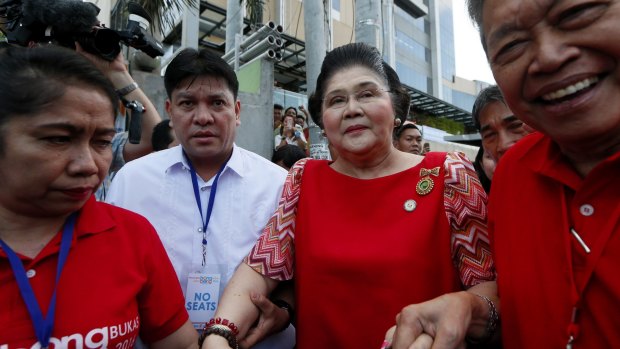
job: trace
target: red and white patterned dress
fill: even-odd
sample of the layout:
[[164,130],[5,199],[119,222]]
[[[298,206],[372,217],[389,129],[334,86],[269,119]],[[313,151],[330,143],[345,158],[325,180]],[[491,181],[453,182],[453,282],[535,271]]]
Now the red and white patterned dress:
[[[301,160],[289,172],[278,210],[272,217],[245,262],[260,273],[276,280],[295,279],[297,320],[297,348],[378,348],[383,340],[385,331],[395,323],[395,315],[406,305],[425,301],[446,293],[461,290],[481,282],[496,279],[486,226],[487,198],[471,163],[462,153],[429,153],[419,165],[395,174],[370,180],[363,180],[344,175],[332,169],[326,160]],[[428,194],[418,194],[416,184],[423,178],[428,178],[435,184]],[[411,200],[415,201],[415,209],[411,210]]]

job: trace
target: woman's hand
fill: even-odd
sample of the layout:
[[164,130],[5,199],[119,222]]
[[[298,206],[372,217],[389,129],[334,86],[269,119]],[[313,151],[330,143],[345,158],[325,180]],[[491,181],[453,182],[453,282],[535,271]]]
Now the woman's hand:
[[[487,334],[487,326],[490,320],[489,306],[485,300],[477,294],[484,295],[497,302],[497,286],[495,281],[481,283],[465,291],[446,294],[426,302],[407,306],[396,316],[396,326],[387,331],[385,348],[400,349],[411,348],[420,349],[424,348],[443,349],[466,349],[465,336],[474,339],[484,338]],[[499,302],[494,304],[499,310]]]
[[285,138],[290,138],[294,137],[294,130],[295,130],[293,125],[289,123],[286,123],[284,126],[283,132],[283,136],[287,137]]
[[460,292],[444,295],[427,302],[407,306],[396,316],[396,327],[392,338],[386,338],[391,344],[391,349],[422,348],[451,349],[462,349],[466,348],[464,340],[471,318],[470,297],[477,297],[465,292]]

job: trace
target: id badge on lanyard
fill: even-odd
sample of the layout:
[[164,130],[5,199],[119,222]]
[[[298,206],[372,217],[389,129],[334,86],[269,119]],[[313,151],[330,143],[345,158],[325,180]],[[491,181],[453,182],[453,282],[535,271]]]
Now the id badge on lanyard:
[[200,269],[192,271],[188,274],[185,300],[190,319],[194,327],[198,330],[202,330],[205,323],[209,321],[214,315],[219,303],[220,291],[222,275],[226,275],[227,271],[226,265],[217,264],[213,265],[207,265],[207,230],[214,205],[217,189],[218,180],[224,169],[227,162],[223,164],[215,176],[209,197],[209,200],[207,208],[206,217],[203,217],[202,206],[198,185],[197,174],[188,156],[184,153],[189,165],[193,188],[198,210],[201,217],[202,227],[201,231],[202,235],[202,265]]
[[213,318],[219,302],[221,281],[222,281],[222,274],[219,265],[205,268],[205,270],[200,272],[190,272],[187,279],[186,296],[186,309],[189,314],[190,320],[196,330],[202,330],[206,322]]

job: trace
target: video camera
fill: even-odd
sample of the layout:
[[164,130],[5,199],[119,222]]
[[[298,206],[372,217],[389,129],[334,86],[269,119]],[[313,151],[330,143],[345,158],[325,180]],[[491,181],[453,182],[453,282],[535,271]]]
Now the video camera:
[[93,4],[79,0],[0,0],[0,29],[5,35],[9,43],[28,47],[32,41],[38,43],[44,42],[74,48],[76,40],[84,50],[97,55],[109,61],[113,61],[120,51],[120,42],[144,52],[152,58],[163,55],[164,51],[161,43],[154,39],[147,31],[151,22],[150,15],[136,2],[128,2],[128,23],[125,30],[114,30],[100,26],[97,17],[100,9]]

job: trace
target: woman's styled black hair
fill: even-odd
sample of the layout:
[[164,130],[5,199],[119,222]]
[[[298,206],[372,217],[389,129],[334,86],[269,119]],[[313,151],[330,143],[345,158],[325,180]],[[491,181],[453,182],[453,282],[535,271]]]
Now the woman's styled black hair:
[[295,145],[286,144],[274,151],[272,158],[272,162],[276,163],[281,160],[285,166],[289,169],[299,160],[307,157],[306,153],[302,149]]
[[491,185],[491,180],[486,175],[482,163],[483,162],[484,150],[482,146],[480,146],[473,165],[485,192],[488,194],[490,193]]
[[396,115],[403,122],[409,110],[410,102],[410,96],[406,89],[403,87],[397,74],[387,63],[383,61],[381,55],[377,49],[365,43],[352,43],[336,48],[327,54],[322,64],[321,71],[317,79],[316,89],[309,98],[308,105],[309,112],[314,122],[323,129],[322,116],[322,102],[325,95],[325,91],[326,85],[333,76],[339,72],[350,67],[359,66],[367,68],[376,73],[389,86],[393,108]]

